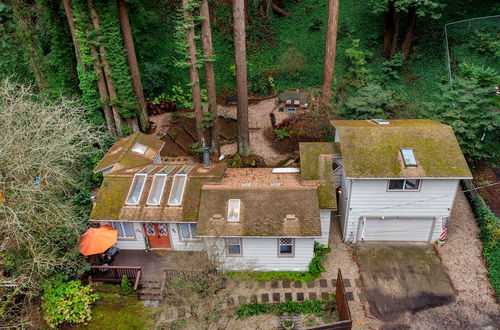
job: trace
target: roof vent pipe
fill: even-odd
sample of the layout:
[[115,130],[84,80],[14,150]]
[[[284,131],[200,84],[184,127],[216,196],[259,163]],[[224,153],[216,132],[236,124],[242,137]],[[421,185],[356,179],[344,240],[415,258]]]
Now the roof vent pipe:
[[210,147],[206,146],[202,149],[204,150],[203,155],[203,160],[204,166],[205,168],[209,168],[211,167],[210,156]]

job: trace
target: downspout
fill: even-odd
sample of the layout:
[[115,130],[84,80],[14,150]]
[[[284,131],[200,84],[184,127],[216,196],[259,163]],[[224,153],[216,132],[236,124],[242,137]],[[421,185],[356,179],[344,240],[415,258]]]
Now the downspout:
[[348,240],[346,239],[347,235],[347,230],[349,223],[349,214],[351,198],[352,190],[352,179],[349,179],[349,188],[348,201],[346,204],[346,211],[345,218],[346,222],[345,223],[343,236],[344,238],[344,242]]

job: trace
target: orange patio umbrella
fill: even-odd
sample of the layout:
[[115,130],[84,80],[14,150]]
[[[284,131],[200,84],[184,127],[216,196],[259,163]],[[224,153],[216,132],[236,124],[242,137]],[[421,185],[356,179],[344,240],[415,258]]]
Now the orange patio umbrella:
[[82,236],[80,242],[80,251],[83,255],[87,256],[95,254],[103,253],[110,247],[117,242],[117,236],[118,230],[114,229],[107,225],[106,225],[95,228],[89,228]]

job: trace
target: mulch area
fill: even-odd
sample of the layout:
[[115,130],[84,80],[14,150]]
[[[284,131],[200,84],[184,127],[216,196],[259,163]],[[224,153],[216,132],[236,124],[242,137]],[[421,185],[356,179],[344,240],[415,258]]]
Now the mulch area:
[[[482,165],[473,171],[474,180],[473,178],[473,184],[477,187],[500,182],[500,169],[494,169],[485,165]],[[483,188],[478,190],[478,192],[498,218],[500,215],[500,184],[491,186]]]

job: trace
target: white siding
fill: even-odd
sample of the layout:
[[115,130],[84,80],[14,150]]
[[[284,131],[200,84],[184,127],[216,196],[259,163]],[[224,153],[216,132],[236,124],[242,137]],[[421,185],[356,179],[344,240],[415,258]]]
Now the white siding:
[[321,238],[316,239],[317,242],[327,247],[329,244],[330,220],[331,222],[331,210],[326,209],[322,209],[320,210],[320,214],[321,228],[322,234]]
[[[135,239],[120,239],[120,237],[115,245],[115,246],[121,249],[142,250],[146,249],[145,241],[143,233],[143,228],[141,224],[142,223],[133,222],[134,229],[135,235]],[[111,225],[110,221],[106,223],[101,223],[101,225],[106,225],[106,224],[111,226]]]
[[218,240],[219,253],[225,269],[240,270],[280,271],[307,271],[310,261],[314,254],[314,238],[294,238],[294,257],[278,257],[278,238],[242,238],[242,256],[232,257],[226,254],[224,248],[225,244],[223,239]]
[[343,212],[348,212],[347,226],[344,239],[347,241],[352,234],[356,240],[358,228],[358,222],[361,216],[376,217],[380,216],[393,217],[438,217],[434,230],[432,241],[438,238],[441,231],[441,217],[445,216],[449,216],[457,187],[459,181],[455,179],[431,180],[422,180],[421,184],[420,191],[387,191],[387,180],[359,180],[353,179],[351,188],[350,203],[343,208]]
[[[344,169],[342,169],[341,182],[341,188],[339,197],[338,208],[338,220],[340,223],[341,232],[345,234],[345,224],[347,221],[346,217],[348,212],[349,197],[350,187],[350,180],[346,179]],[[348,240],[349,236],[345,236],[343,240]]]
[[206,249],[205,243],[203,239],[192,241],[181,241],[179,233],[178,223],[169,223],[169,227],[172,249],[176,250],[197,251],[201,251]]

